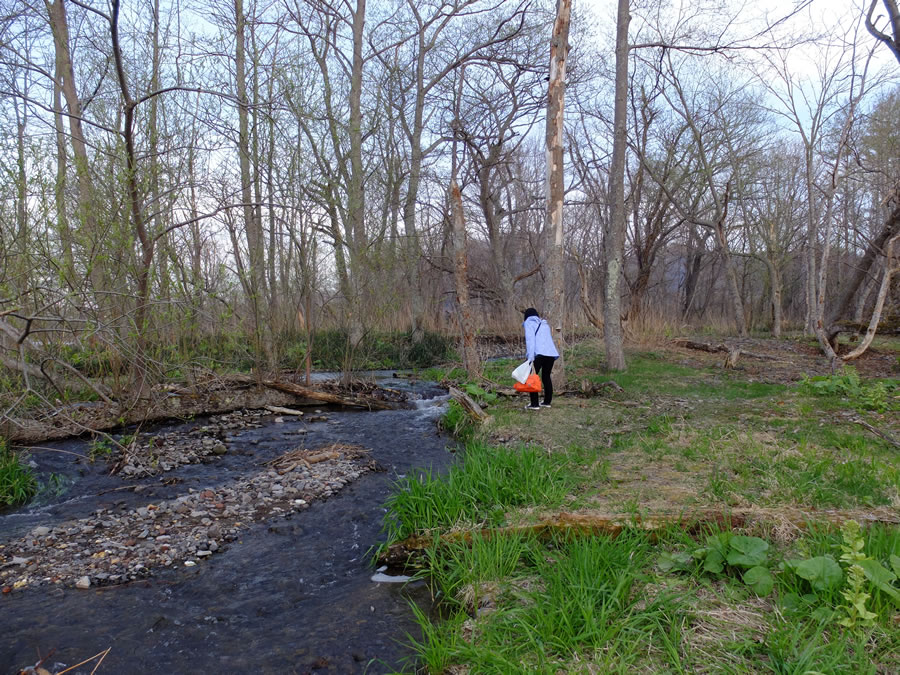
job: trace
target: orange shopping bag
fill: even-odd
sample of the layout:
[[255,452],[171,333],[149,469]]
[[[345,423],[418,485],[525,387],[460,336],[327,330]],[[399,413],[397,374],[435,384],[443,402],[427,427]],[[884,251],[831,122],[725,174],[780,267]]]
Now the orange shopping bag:
[[514,383],[514,388],[516,391],[528,393],[539,393],[541,390],[541,381],[536,373],[532,372],[527,378],[524,384],[517,382]]

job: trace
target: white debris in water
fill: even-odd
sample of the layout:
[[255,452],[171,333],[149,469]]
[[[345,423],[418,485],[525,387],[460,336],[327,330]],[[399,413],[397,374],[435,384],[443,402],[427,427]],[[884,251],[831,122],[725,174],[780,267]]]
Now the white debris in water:
[[189,567],[197,566],[196,565],[197,563],[191,560],[188,560],[184,562],[184,566]]
[[404,575],[398,575],[394,576],[385,574],[381,572],[378,572],[371,577],[371,581],[378,583],[405,583],[413,580],[413,577]]

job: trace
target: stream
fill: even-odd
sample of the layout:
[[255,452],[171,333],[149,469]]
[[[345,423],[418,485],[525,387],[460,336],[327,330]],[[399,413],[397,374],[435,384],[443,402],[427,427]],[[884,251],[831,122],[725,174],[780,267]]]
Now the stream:
[[[378,468],[309,502],[302,507],[245,526],[233,539],[195,564],[180,562],[151,569],[147,577],[123,583],[76,588],[70,583],[45,583],[5,592],[0,599],[0,675],[13,674],[46,658],[42,666],[54,673],[110,649],[96,673],[384,673],[413,668],[408,635],[419,636],[409,603],[430,609],[430,595],[423,582],[401,583],[374,570],[366,554],[379,540],[384,511],[382,506],[399,478],[423,468],[444,471],[453,460],[453,442],[438,432],[436,422],[445,409],[446,392],[433,385],[379,374],[379,385],[410,391],[415,409],[371,412],[322,407],[302,417],[258,416],[258,424],[227,432],[227,453],[173,469],[162,476],[128,479],[109,475],[104,462],[89,462],[71,453],[88,454],[90,442],[78,438],[49,444],[31,453],[40,481],[53,485],[27,506],[0,514],[0,552],[34,532],[63,527],[97,513],[130,513],[190,493],[219,491],[296,447],[315,448],[335,443],[363,446]],[[191,434],[207,422],[201,419],[157,425],[143,434]],[[92,673],[96,659],[69,673]]]

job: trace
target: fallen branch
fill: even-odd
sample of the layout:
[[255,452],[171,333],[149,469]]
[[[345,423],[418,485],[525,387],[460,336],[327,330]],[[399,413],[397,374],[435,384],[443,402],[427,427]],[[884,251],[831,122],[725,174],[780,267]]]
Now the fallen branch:
[[885,432],[883,432],[859,417],[854,416],[849,418],[849,420],[861,426],[896,448],[900,449],[900,442]]
[[303,412],[289,408],[279,406],[271,405],[267,405],[263,408],[273,413],[280,414],[296,416],[302,416],[305,414]]
[[367,452],[363,446],[336,443],[313,450],[297,448],[263,464],[273,467],[279,475],[283,475],[302,465],[309,469],[312,464],[330,460],[340,459],[343,454],[349,458],[358,457]]
[[728,354],[728,358],[732,363],[736,363],[738,357],[743,356],[763,360],[775,361],[779,358],[765,354],[760,354],[744,350],[738,347],[730,347],[725,344],[712,345],[708,343],[698,342],[685,338],[677,338],[672,341],[674,345],[692,349],[712,353],[724,353]]
[[316,390],[289,382],[273,380],[265,380],[260,383],[269,388],[294,395],[300,397],[333,404],[371,409],[390,410],[397,409],[401,406],[391,402],[383,401],[370,397],[357,397],[341,396]]
[[473,399],[463,392],[451,386],[449,390],[451,398],[458,402],[469,415],[476,421],[480,423],[486,421],[489,417]]
[[495,537],[533,535],[541,539],[570,535],[583,536],[616,536],[624,530],[641,530],[653,533],[670,527],[679,526],[690,532],[704,531],[711,526],[730,529],[742,529],[754,524],[773,522],[780,524],[788,523],[801,530],[817,523],[826,522],[838,525],[851,518],[868,524],[877,523],[900,524],[900,516],[877,513],[865,514],[836,511],[816,511],[808,514],[799,510],[741,509],[730,511],[712,509],[686,513],[639,516],[626,515],[564,512],[544,519],[536,524],[488,529],[456,531],[429,535],[415,535],[390,545],[378,558],[379,565],[404,566],[421,556],[437,543],[470,543],[475,535],[488,539]]

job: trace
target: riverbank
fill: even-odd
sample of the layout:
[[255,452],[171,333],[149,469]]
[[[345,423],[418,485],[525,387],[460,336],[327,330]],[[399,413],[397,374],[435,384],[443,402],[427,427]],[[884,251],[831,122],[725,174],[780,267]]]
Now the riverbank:
[[[900,668],[900,466],[894,440],[900,438],[900,388],[894,372],[900,345],[885,341],[863,362],[834,376],[813,351],[800,342],[755,340],[742,346],[751,356],[729,369],[721,355],[668,346],[630,354],[628,373],[604,375],[602,346],[585,342],[567,354],[567,380],[578,384],[569,395],[554,397],[552,408],[523,412],[520,397],[483,398],[490,421],[476,428],[455,408],[447,421],[468,439],[467,462],[444,477],[410,480],[390,505],[394,519],[392,560],[402,551],[430,571],[431,590],[441,601],[441,621],[419,616],[425,638],[416,648],[427,672],[685,672],[897,672]],[[490,365],[483,383],[505,381],[516,360]]]

